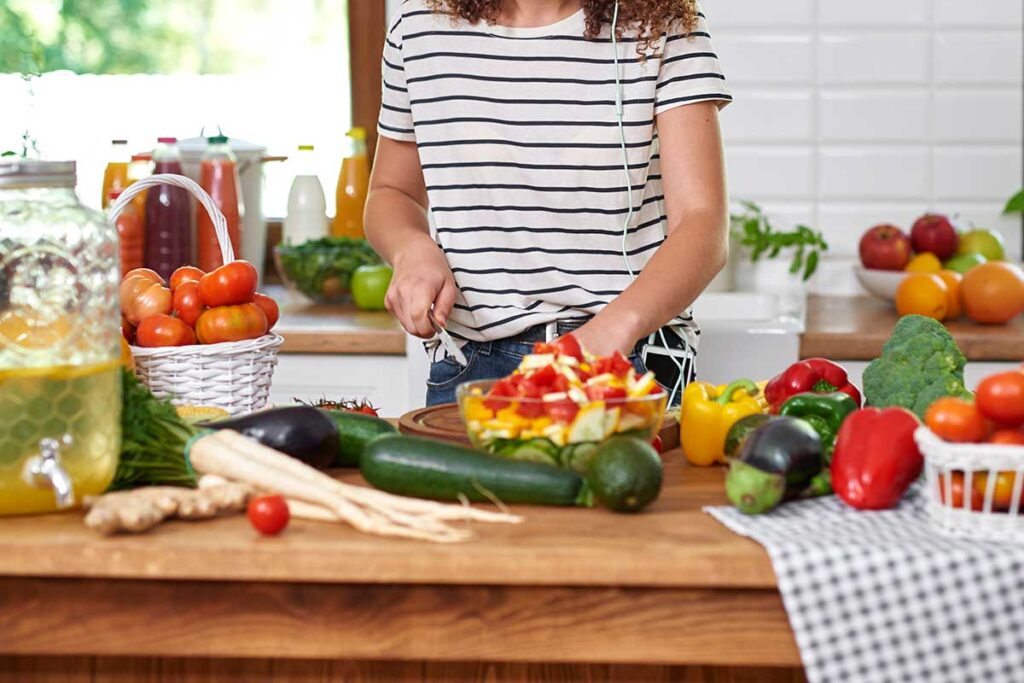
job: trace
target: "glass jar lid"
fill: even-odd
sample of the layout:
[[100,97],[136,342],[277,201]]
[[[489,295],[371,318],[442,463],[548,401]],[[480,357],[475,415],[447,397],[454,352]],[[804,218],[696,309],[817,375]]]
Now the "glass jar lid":
[[0,188],[55,187],[74,187],[76,182],[76,163],[72,161],[52,161],[17,159],[0,159]]

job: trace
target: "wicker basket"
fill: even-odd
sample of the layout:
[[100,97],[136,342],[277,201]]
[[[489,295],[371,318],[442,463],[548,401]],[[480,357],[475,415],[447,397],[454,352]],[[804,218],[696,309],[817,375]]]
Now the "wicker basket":
[[[278,351],[283,341],[279,335],[268,334],[257,339],[214,344],[156,348],[132,347],[137,376],[156,396],[169,399],[175,406],[185,404],[219,406],[233,415],[260,409],[267,404]],[[134,196],[155,185],[168,184],[185,189],[194,195],[212,219],[221,250],[223,263],[228,263],[235,260],[224,217],[206,192],[191,179],[178,175],[160,174],[135,182],[123,191],[108,213],[108,220],[112,223]]]
[[[915,432],[915,439],[925,459],[926,467],[926,506],[930,522],[936,530],[957,537],[1024,543],[1024,447],[1012,445],[980,444],[959,444],[945,442],[924,426]],[[997,476],[1004,472],[1004,482],[1010,472],[1014,476],[1008,510],[997,510],[995,505]],[[962,500],[954,501],[953,490],[954,478],[962,480]],[[985,477],[983,486],[978,484],[979,477]],[[977,485],[978,494],[971,495]]]

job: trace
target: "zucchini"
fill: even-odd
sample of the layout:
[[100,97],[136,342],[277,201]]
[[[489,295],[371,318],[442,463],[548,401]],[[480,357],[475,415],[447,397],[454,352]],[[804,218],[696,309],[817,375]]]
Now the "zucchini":
[[360,469],[366,481],[377,488],[394,494],[441,500],[458,501],[461,497],[478,502],[490,502],[496,499],[504,503],[517,503],[566,506],[590,506],[592,499],[589,488],[580,475],[551,465],[510,459],[489,455],[453,444],[414,437],[395,435],[382,437],[369,444],[362,454]]
[[339,442],[337,453],[330,466],[337,467],[358,467],[360,463],[360,457],[369,443],[382,436],[396,434],[397,430],[391,423],[370,415],[349,412],[338,410],[321,410],[332,419],[338,430]]

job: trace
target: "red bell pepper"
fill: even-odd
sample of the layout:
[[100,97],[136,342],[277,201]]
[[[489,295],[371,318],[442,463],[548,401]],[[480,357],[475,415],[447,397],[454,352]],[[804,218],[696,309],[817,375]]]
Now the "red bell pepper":
[[857,387],[850,382],[846,371],[842,366],[822,358],[811,358],[794,363],[782,373],[770,380],[765,387],[764,396],[773,413],[777,413],[782,404],[793,395],[804,393],[825,393],[840,392],[848,394],[856,401],[857,405],[861,406],[861,395]]
[[914,440],[914,433],[920,424],[916,416],[906,409],[894,407],[885,409],[865,408],[851,413],[843,423],[836,440],[831,466],[831,478],[834,491],[845,502],[855,508],[869,510],[887,509],[895,506],[911,483],[920,476],[923,466],[923,458]]

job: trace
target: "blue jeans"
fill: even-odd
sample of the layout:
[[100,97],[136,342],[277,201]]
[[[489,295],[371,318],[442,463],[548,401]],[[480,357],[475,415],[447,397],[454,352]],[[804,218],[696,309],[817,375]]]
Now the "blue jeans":
[[[454,359],[447,357],[431,364],[427,384],[426,405],[430,406],[439,404],[456,402],[456,386],[466,382],[501,378],[511,373],[517,368],[523,357],[532,352],[533,342],[514,341],[510,339],[487,342],[468,342],[462,349],[468,362],[466,367],[460,366]],[[639,373],[647,372],[639,357],[640,346],[639,342],[630,358]]]

